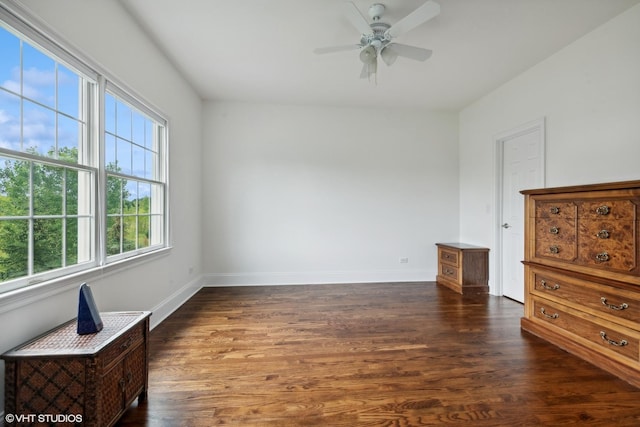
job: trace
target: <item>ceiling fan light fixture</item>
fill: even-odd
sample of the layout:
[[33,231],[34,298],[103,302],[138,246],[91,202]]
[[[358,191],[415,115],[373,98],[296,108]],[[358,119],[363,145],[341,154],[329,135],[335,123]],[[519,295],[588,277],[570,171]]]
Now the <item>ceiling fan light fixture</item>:
[[376,60],[377,52],[374,46],[370,45],[369,45],[364,48],[361,51],[359,56],[361,61],[365,64],[373,64]]
[[387,66],[391,66],[396,60],[398,56],[398,54],[389,46],[385,46],[380,52],[380,56]]

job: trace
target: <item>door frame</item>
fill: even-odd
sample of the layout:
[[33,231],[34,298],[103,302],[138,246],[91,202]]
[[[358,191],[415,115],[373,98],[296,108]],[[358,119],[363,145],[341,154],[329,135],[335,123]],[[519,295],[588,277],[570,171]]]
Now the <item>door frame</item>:
[[546,186],[546,121],[544,116],[540,118],[499,133],[493,136],[495,155],[495,193],[496,195],[494,231],[495,230],[494,242],[495,252],[495,269],[496,273],[494,278],[495,290],[494,294],[500,296],[504,296],[503,287],[503,247],[502,243],[503,205],[504,176],[503,175],[504,145],[506,141],[535,131],[540,131],[540,158],[541,182],[540,189]]

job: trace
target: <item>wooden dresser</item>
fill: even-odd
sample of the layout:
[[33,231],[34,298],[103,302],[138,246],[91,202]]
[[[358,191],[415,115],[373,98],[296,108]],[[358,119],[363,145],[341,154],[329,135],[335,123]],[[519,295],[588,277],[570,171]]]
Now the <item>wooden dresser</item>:
[[441,284],[463,295],[488,293],[488,255],[489,249],[482,247],[461,243],[436,243],[438,250],[438,274],[436,278],[437,283]]
[[[15,415],[16,425],[27,425],[38,424],[38,420],[24,417],[50,416],[57,417],[53,423],[47,422],[41,425],[60,425],[111,426],[116,422],[136,397],[140,402],[146,399],[148,380],[148,356],[149,312],[110,312],[100,314],[105,328],[96,334],[80,335],[76,333],[76,320],[70,321],[2,355],[5,362],[5,414]],[[30,421],[19,423],[20,419]]]
[[554,188],[521,191],[525,197],[525,312],[521,322],[522,328],[618,376],[632,384],[640,387],[640,243],[640,181]]

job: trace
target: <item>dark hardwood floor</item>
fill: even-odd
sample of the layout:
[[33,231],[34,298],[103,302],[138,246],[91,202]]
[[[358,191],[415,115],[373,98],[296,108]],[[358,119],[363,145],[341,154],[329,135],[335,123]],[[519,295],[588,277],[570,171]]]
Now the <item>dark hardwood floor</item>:
[[148,402],[130,408],[118,426],[415,426],[432,425],[525,426],[559,425],[640,426],[640,390],[520,329],[523,306],[508,299],[490,296],[464,297],[433,283],[407,283],[215,288],[205,288],[152,331]]

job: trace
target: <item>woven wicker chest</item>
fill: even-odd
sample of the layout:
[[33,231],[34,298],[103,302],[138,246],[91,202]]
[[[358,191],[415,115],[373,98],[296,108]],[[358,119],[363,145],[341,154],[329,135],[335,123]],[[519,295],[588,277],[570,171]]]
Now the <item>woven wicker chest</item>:
[[146,399],[148,380],[148,358],[149,312],[109,312],[100,314],[105,328],[96,334],[80,335],[76,334],[76,321],[72,320],[2,355],[5,362],[5,413],[14,416],[15,425],[29,425],[38,423],[38,417],[51,417],[45,421],[55,420],[55,425],[111,426],[116,423],[129,405],[137,398],[141,402]]

